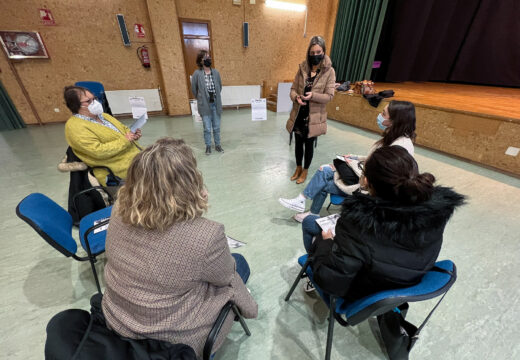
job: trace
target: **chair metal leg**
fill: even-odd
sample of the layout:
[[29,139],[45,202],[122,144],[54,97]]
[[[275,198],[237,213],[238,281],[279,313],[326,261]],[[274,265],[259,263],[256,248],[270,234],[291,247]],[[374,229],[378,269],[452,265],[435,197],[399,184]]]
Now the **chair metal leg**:
[[237,316],[239,320],[239,321],[247,336],[251,336],[251,333],[243,317],[240,313],[236,305],[234,304],[233,303],[232,309],[236,317]]
[[311,260],[311,259],[310,255],[307,260],[304,265],[303,265],[301,270],[293,283],[289,292],[285,298],[285,301],[288,301],[293,292],[300,280],[300,279],[304,277],[303,273],[304,274]]
[[328,211],[330,207],[332,204],[331,200],[329,203],[329,204],[326,209]]
[[99,294],[103,294],[102,293],[98,277],[94,262],[95,260],[94,258],[90,257],[89,258],[89,259],[93,273],[95,280],[97,288]]
[[335,315],[335,306],[336,300],[334,296],[330,296],[329,315],[329,322],[327,338],[325,359],[330,360],[331,354],[332,343],[333,337],[333,333],[335,318],[334,313]]

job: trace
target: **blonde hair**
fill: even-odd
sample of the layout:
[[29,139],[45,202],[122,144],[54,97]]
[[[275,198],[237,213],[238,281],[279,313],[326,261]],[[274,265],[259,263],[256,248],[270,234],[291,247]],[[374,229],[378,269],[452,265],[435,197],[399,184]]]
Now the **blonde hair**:
[[207,209],[207,197],[201,174],[197,168],[196,160],[189,146],[181,139],[161,138],[154,144],[148,147],[136,156],[129,167],[125,185],[120,189],[116,203],[115,210],[125,223],[149,229],[163,231],[175,223],[192,219],[202,216]]

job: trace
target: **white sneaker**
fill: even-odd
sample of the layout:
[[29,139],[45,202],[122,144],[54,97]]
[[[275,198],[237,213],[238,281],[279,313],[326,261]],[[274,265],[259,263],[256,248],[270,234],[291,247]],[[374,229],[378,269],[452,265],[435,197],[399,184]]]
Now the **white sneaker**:
[[309,280],[303,284],[303,290],[308,293],[309,293],[316,290],[315,289],[311,281]]
[[305,199],[293,198],[295,199],[289,199],[279,198],[278,200],[282,206],[301,213],[305,211]]
[[293,217],[297,222],[302,223],[305,218],[309,215],[311,215],[311,212],[309,211],[301,213],[299,213],[294,215]]

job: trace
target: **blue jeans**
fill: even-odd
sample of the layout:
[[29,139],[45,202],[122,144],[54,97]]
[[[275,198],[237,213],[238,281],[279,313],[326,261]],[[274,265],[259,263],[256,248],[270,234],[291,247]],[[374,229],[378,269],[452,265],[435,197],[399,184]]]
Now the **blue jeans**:
[[319,216],[314,215],[310,215],[305,217],[302,223],[303,241],[305,249],[309,254],[312,244],[312,238],[317,235],[321,233],[321,229],[315,220],[319,218]]
[[211,146],[211,130],[213,130],[213,135],[215,146],[220,145],[220,123],[221,119],[217,111],[215,103],[209,103],[210,108],[211,112],[211,115],[206,115],[202,116],[203,125],[204,131],[204,139],[206,146]]
[[334,175],[335,171],[328,166],[323,166],[318,170],[316,171],[311,180],[305,188],[303,192],[304,196],[313,200],[310,210],[313,214],[319,214],[328,195],[328,194],[341,195],[345,196],[345,194],[338,188],[334,182]]
[[239,275],[245,284],[247,281],[250,275],[250,269],[248,264],[244,257],[240,254],[236,253],[231,253],[232,257],[235,259],[236,267],[236,271]]

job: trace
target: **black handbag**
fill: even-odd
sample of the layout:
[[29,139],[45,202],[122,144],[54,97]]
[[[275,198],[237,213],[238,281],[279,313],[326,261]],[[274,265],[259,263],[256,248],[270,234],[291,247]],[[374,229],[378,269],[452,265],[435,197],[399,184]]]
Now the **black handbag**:
[[416,337],[418,329],[416,326],[405,320],[406,312],[410,306],[406,303],[393,310],[378,316],[377,318],[380,330],[388,355],[391,360],[407,360],[410,352],[417,338]]
[[[431,311],[421,325],[417,327],[404,319],[409,307],[407,302],[394,309],[377,317],[378,322],[381,335],[390,360],[408,360],[410,352],[419,337],[420,332],[423,328],[435,310],[439,305],[446,294],[444,294]],[[445,272],[444,269],[435,268],[433,270]]]

